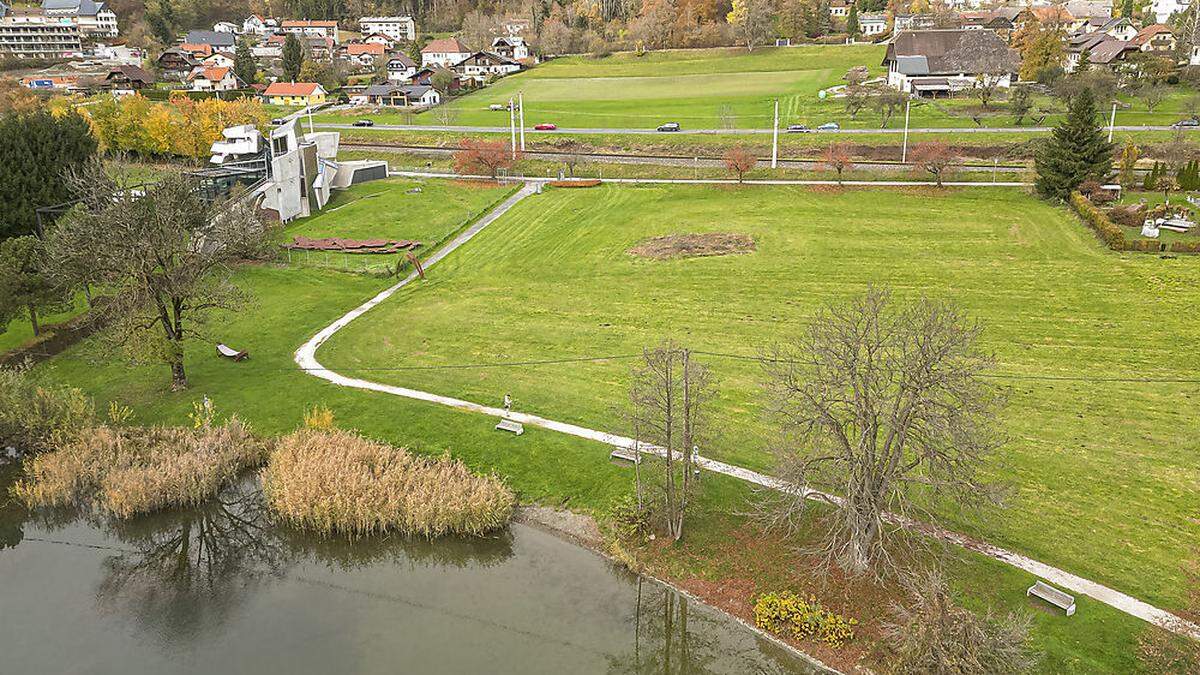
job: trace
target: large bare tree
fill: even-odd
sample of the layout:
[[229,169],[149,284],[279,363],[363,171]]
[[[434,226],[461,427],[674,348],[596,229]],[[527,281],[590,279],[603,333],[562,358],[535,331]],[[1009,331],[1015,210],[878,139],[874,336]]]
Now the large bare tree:
[[630,421],[636,442],[641,446],[650,445],[660,449],[661,461],[651,454],[645,469],[638,467],[637,488],[639,500],[648,492],[654,493],[650,504],[638,504],[647,510],[651,518],[661,517],[668,535],[678,541],[683,535],[684,519],[689,507],[694,484],[693,449],[699,445],[705,430],[705,413],[711,394],[711,383],[707,369],[697,362],[689,350],[668,343],[657,348],[644,350],[642,361],[634,371],[630,391]]
[[106,334],[138,360],[166,363],[170,367],[172,389],[187,388],[184,358],[184,342],[199,335],[205,319],[214,311],[239,307],[246,296],[229,281],[232,265],[242,259],[264,255],[267,234],[252,207],[243,200],[211,200],[202,195],[195,180],[180,173],[169,173],[153,186],[138,190],[112,177],[98,161],[70,179],[82,202],[62,220],[50,236],[49,247],[52,268],[75,284],[93,283],[110,291],[102,309],[111,325]]
[[986,486],[978,474],[983,461],[1002,442],[994,427],[994,413],[1000,397],[981,377],[993,361],[976,346],[981,328],[951,304],[923,299],[912,304],[898,305],[886,289],[871,288],[862,296],[819,312],[804,332],[763,360],[783,431],[779,452],[783,479],[818,492],[786,491],[770,501],[766,512],[772,524],[789,529],[798,526],[816,499],[827,506],[816,510],[825,527],[821,549],[826,561],[854,573],[875,572],[878,576],[896,570],[893,543],[916,543],[918,537],[892,537],[896,530],[914,521],[932,519],[935,506],[946,502],[967,505],[996,498],[997,491]]

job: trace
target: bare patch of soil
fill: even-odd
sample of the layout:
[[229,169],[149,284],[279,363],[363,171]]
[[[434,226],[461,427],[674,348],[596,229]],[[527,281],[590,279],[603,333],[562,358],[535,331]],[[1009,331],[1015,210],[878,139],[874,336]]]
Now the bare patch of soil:
[[658,260],[682,258],[719,256],[754,252],[756,248],[754,240],[748,235],[739,233],[706,233],[702,234],[675,234],[658,237],[644,241],[628,251],[631,255]]

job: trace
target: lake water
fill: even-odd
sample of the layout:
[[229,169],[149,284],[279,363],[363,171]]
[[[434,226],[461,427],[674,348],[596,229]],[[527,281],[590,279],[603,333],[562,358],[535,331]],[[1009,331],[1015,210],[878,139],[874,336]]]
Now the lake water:
[[396,538],[373,538],[353,543],[313,538],[270,524],[250,481],[201,507],[117,522],[73,513],[30,513],[6,496],[14,473],[11,465],[0,471],[0,673],[728,673],[810,673],[808,664],[726,616],[622,570],[593,553],[533,528],[515,525],[495,537],[411,542]]

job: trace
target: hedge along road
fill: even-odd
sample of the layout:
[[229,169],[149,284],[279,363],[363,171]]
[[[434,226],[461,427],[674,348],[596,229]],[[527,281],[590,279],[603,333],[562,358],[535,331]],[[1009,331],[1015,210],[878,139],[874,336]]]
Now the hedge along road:
[[[424,391],[348,377],[323,367],[316,357],[317,349],[336,333],[417,279],[420,275],[414,271],[402,280],[363,303],[320,331],[296,350],[294,360],[303,371],[339,386],[383,393],[452,407],[460,410],[496,417],[506,417],[514,421],[632,451],[664,456],[664,448],[639,443],[628,437],[525,413],[515,412]],[[894,514],[885,514],[887,520],[974,551],[1046,580],[1071,591],[1085,595],[1135,617],[1162,627],[1177,634],[1200,640],[1200,625],[1101,584],[1005,549],[938,527],[910,520]],[[525,198],[538,193],[545,179],[529,179],[523,187],[424,261],[421,265],[426,271],[463,245]],[[736,478],[765,488],[796,493],[817,501],[839,503],[839,497],[785,482],[779,479],[741,467],[699,456],[697,463],[701,468]],[[445,175],[411,172],[395,172],[404,175],[439,177]],[[641,181],[632,179],[625,182],[725,182],[719,181]],[[888,182],[871,182],[875,185],[892,185]],[[825,182],[794,181],[801,184]],[[762,182],[771,184],[784,181]]]

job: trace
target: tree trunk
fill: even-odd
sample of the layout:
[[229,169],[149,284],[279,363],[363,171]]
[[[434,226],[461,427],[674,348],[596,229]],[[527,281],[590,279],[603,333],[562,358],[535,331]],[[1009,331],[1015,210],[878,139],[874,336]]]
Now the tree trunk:
[[188,388],[188,383],[183,361],[182,349],[171,355],[170,365],[172,376],[172,380],[171,387],[172,391],[181,391]]
[[28,308],[32,330],[34,336],[39,336],[41,332],[36,306],[29,303]]

